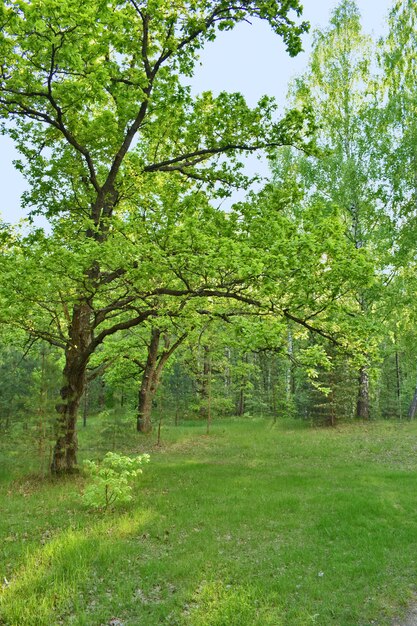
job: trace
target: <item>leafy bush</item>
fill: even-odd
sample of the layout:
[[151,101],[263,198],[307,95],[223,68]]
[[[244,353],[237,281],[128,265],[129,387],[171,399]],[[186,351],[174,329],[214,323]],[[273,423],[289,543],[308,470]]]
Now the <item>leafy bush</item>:
[[144,454],[133,458],[112,452],[108,452],[100,464],[90,460],[84,461],[84,466],[88,474],[91,478],[91,482],[84,491],[83,500],[88,506],[105,511],[116,504],[123,504],[132,500],[132,483],[136,477],[142,473],[141,465],[149,462],[150,458],[148,454]]

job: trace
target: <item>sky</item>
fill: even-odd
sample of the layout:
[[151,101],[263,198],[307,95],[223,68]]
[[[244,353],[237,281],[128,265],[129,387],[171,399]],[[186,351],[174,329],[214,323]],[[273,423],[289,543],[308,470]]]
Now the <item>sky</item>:
[[[251,24],[241,24],[233,31],[220,34],[214,42],[209,43],[200,55],[200,64],[197,68],[191,86],[195,93],[210,90],[217,95],[220,91],[241,92],[250,105],[254,105],[262,95],[267,94],[276,97],[280,105],[284,104],[289,82],[296,76],[304,72],[307,66],[314,28],[326,28],[333,8],[338,4],[338,0],[304,0],[303,20],[309,21],[311,25],[311,32],[303,37],[303,45],[304,51],[294,58],[289,57],[280,38],[275,35],[265,23],[256,20]],[[0,136],[0,188],[2,192],[0,196],[0,216],[5,222],[14,223],[26,215],[20,207],[20,197],[25,189],[25,182],[21,174],[14,169],[13,162],[17,155],[9,138]],[[361,13],[364,31],[377,37],[384,34],[386,26],[386,17],[394,0],[356,0]],[[248,166],[251,171],[256,167],[263,175],[267,175],[267,165],[263,162],[252,159]]]

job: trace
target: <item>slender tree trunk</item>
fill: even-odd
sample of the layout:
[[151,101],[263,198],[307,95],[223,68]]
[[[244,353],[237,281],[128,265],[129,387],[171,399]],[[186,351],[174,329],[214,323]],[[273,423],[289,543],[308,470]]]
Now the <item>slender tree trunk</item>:
[[[247,381],[247,373],[242,373],[240,376],[240,385],[236,405],[236,416],[240,416],[244,415],[246,408],[246,402],[245,389]],[[248,356],[245,352],[242,357],[242,362],[246,364],[248,363]]]
[[[359,375],[358,380],[359,384],[356,411],[356,417],[359,419],[369,419],[370,414],[369,405],[369,377],[367,368],[363,365],[359,370]],[[364,234],[360,204],[354,199],[349,210],[352,217],[351,235],[355,244],[356,249],[362,249],[364,245]],[[358,300],[362,312],[367,312],[367,307],[366,297],[364,293],[358,293]]]
[[201,402],[199,411],[200,417],[205,418],[207,417],[207,409],[208,389],[208,385],[210,370],[210,347],[204,344],[203,349],[203,368],[200,385],[199,392]]
[[236,411],[236,416],[240,416],[244,415],[245,411],[245,401],[244,386],[242,385],[239,390],[238,398],[237,402]]
[[396,375],[396,391],[398,407],[398,415],[401,420],[402,417],[402,413],[401,390],[401,372],[399,354],[397,349],[395,353]]
[[212,417],[211,412],[212,399],[211,394],[211,364],[209,360],[208,380],[207,389],[208,393],[207,398],[207,423],[206,430],[207,436],[210,432],[211,418]]
[[359,385],[357,402],[356,415],[357,419],[369,419],[370,415],[369,400],[369,377],[367,367],[362,366],[359,371]]
[[230,365],[232,358],[232,356],[231,349],[227,347],[225,350],[226,364],[227,362],[224,373],[224,385],[226,394],[229,395],[231,386],[231,378]]
[[334,372],[330,374],[329,380],[331,391],[328,397],[329,415],[329,425],[333,428],[336,424],[336,413],[335,392],[336,384]]
[[63,372],[63,385],[60,391],[61,401],[56,407],[58,413],[56,427],[57,438],[53,452],[51,470],[55,474],[62,474],[75,472],[77,464],[77,441],[76,424],[79,405],[85,387],[86,377],[86,369],[90,353],[90,346],[92,339],[91,318],[91,309],[88,303],[82,303],[74,307],[69,333],[70,338],[65,351],[65,364]]
[[105,409],[106,402],[106,398],[105,383],[103,379],[100,379],[99,381],[98,400],[98,404],[101,412]]
[[44,455],[44,450],[46,435],[45,415],[46,407],[47,388],[45,382],[45,347],[43,345],[41,355],[41,376],[39,394],[39,401],[38,414],[39,418],[38,425],[38,451],[40,459],[42,460]]
[[158,425],[157,440],[157,444],[155,445],[160,446],[161,444],[161,430],[162,416],[161,414],[159,420]]
[[[415,207],[417,210],[417,143],[414,141],[414,199]],[[417,384],[416,386],[412,401],[409,407],[408,411],[407,416],[409,420],[414,419],[417,409]],[[397,357],[397,351],[396,354]]]
[[408,416],[409,420],[414,419],[417,409],[417,386],[414,392],[413,398],[408,411]]
[[292,337],[291,327],[288,330],[288,339],[287,343],[288,347],[288,354],[289,360],[287,369],[286,374],[286,401],[288,406],[291,406],[295,396],[296,391],[295,380],[295,365],[293,360],[294,350],[293,335]]
[[417,409],[417,383],[416,386],[411,404],[410,405],[407,416],[409,420],[414,419]]
[[151,417],[153,396],[156,390],[154,387],[154,378],[157,365],[158,354],[161,332],[158,328],[152,328],[151,335],[151,340],[148,349],[148,353],[146,362],[139,391],[138,403],[137,428],[137,432],[147,433],[151,432],[152,428]]
[[293,364],[291,364],[290,369],[290,382],[289,391],[290,391],[289,396],[292,400],[295,397],[296,393],[296,383],[295,370],[296,366]]

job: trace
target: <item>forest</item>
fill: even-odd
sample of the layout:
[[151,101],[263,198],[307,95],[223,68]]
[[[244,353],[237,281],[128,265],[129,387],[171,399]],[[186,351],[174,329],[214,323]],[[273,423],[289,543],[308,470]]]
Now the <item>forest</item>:
[[[387,17],[387,34],[377,41],[364,33],[355,0],[340,0],[326,27],[315,32],[307,70],[290,83],[284,111],[267,94],[252,108],[240,93],[193,93],[189,83],[204,45],[244,22],[264,20],[284,43],[289,57],[299,54],[308,27],[299,0],[249,0],[236,4],[223,0],[90,0],[3,0],[0,6],[0,124],[20,155],[14,164],[28,184],[21,201],[28,218],[15,225],[0,220],[0,445],[1,557],[0,624],[6,626],[105,625],[274,626],[314,624],[344,626],[392,625],[403,617],[417,599],[417,570],[412,556],[417,546],[417,425],[416,269],[417,203],[417,4],[411,0],[395,0]],[[247,174],[247,157],[267,155],[269,178]]]

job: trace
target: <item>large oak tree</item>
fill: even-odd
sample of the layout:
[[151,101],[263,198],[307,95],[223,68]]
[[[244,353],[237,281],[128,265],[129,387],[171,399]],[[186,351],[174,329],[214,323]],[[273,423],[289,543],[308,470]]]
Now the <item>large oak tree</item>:
[[[290,113],[281,123],[272,122],[273,104],[265,97],[254,110],[249,108],[239,94],[221,94],[215,99],[209,92],[193,99],[181,82],[181,76],[191,75],[200,48],[220,30],[229,30],[240,22],[257,18],[265,20],[284,40],[291,56],[301,50],[300,36],[307,26],[298,20],[302,8],[297,0],[250,1],[237,4],[222,0],[183,2],[121,0],[82,2],[78,0],[4,0],[0,8],[0,114],[4,130],[12,136],[22,156],[21,167],[31,186],[24,200],[33,214],[37,212],[49,218],[52,235],[46,239],[35,232],[18,257],[17,268],[27,273],[29,263],[36,277],[27,287],[33,296],[25,301],[42,306],[50,325],[34,311],[25,321],[29,331],[62,347],[66,353],[52,469],[56,474],[72,471],[76,465],[76,414],[84,386],[87,363],[98,345],[115,332],[138,325],[156,314],[153,298],[213,295],[242,298],[239,281],[227,274],[213,281],[212,274],[188,284],[180,275],[176,284],[167,283],[156,258],[147,259],[147,244],[142,251],[141,214],[161,211],[171,193],[177,197],[188,195],[191,183],[215,193],[238,180],[240,153],[297,142],[306,120],[301,113]],[[49,273],[44,273],[44,286],[39,275],[46,256]],[[166,176],[173,177],[174,193],[169,187]],[[8,265],[10,295],[13,273]]]

